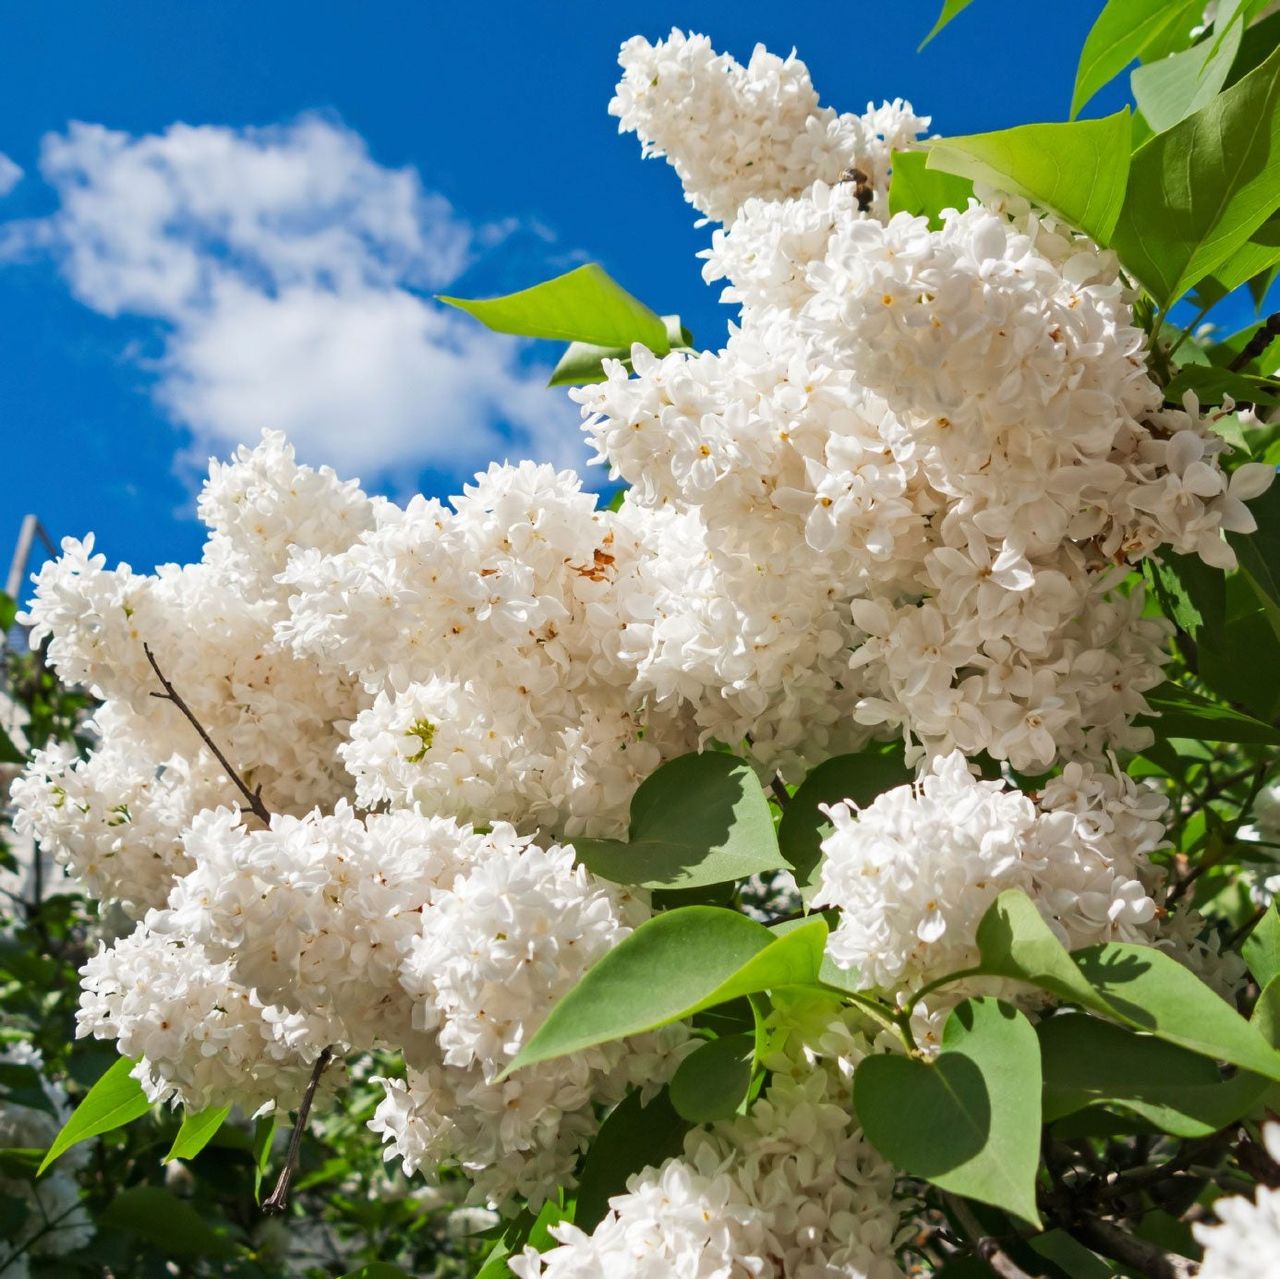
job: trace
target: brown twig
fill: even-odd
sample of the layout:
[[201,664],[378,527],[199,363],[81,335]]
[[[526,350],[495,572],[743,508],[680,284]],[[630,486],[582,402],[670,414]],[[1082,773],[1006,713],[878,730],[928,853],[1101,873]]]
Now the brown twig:
[[1104,1220],[1093,1217],[1085,1217],[1067,1226],[1068,1231],[1088,1247],[1151,1279],[1193,1279],[1199,1269],[1195,1262],[1168,1252]]
[[945,1198],[950,1210],[973,1243],[975,1255],[985,1262],[999,1279],[1032,1279],[1003,1250],[997,1240],[986,1233],[978,1220],[961,1198],[947,1193]]
[[1280,312],[1270,316],[1263,322],[1250,340],[1227,366],[1230,372],[1239,372],[1255,359],[1262,355],[1275,339],[1280,336]]
[[184,716],[197,732],[203,742],[241,793],[251,811],[266,825],[270,824],[271,815],[261,797],[260,791],[251,790],[247,784],[218,747],[169,679],[165,676],[148,644],[143,643],[143,651],[165,692],[151,692],[152,697],[170,701]]
[[292,1182],[299,1164],[301,1144],[312,1103],[322,1075],[333,1056],[332,1047],[324,1047],[314,1065],[300,1103],[287,1151],[286,1160],[272,1193],[262,1204],[262,1212],[269,1214],[281,1214],[287,1211]]

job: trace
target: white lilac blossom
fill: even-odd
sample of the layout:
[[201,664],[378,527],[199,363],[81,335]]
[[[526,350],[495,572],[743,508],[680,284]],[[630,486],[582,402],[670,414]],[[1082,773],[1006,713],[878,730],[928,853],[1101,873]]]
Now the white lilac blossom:
[[[1213,1201],[1212,1210],[1218,1220],[1217,1224],[1195,1223],[1192,1228],[1197,1241],[1205,1250],[1199,1279],[1236,1279],[1244,1275],[1270,1276],[1280,1256],[1280,1187],[1259,1184],[1252,1199],[1242,1196],[1223,1196]],[[1263,1136],[1266,1152],[1273,1163],[1280,1166],[1280,1123],[1271,1122],[1264,1125]]]
[[[408,1174],[461,1169],[469,1202],[509,1214],[572,1186],[603,1117],[630,1092],[657,1093],[695,1042],[680,1024],[504,1073],[562,995],[651,914],[646,894],[596,879],[577,862],[573,840],[625,837],[636,788],[670,758],[718,744],[791,783],[831,756],[897,738],[919,778],[865,805],[832,804],[816,902],[840,910],[830,955],[891,996],[973,962],[977,921],[1001,890],[1022,889],[1063,942],[1153,941],[1229,991],[1240,973],[1196,935],[1198,918],[1159,910],[1166,802],[1119,773],[1113,753],[1149,744],[1147,692],[1161,682],[1170,626],[1148,615],[1132,569],[1168,551],[1225,567],[1273,473],[1259,464],[1223,469],[1228,446],[1193,396],[1168,405],[1150,372],[1133,290],[1113,255],[1026,202],[983,189],[936,224],[886,209],[893,151],[913,147],[929,122],[900,101],[852,116],[821,105],[803,62],[756,49],[745,66],[682,32],[627,42],[612,112],[650,155],[666,155],[712,230],[702,272],[737,312],[723,349],[606,360],[603,381],[573,391],[597,460],[631,487],[620,510],[603,509],[575,473],[529,462],[491,466],[456,496],[393,502],[297,460],[278,433],[213,464],[198,507],[209,534],[200,562],[138,573],[74,539],[39,574],[26,618],[59,674],[100,699],[89,757],[44,750],[13,789],[19,820],[97,897],[135,925],[85,964],[78,1033],[114,1040],[155,1102],[293,1106],[325,1048],[367,1073],[371,1049],[403,1056],[370,1125]],[[817,1009],[780,1001],[768,1086],[745,1115],[691,1131],[681,1156],[638,1173],[593,1232],[556,1226],[557,1249],[512,1260],[523,1277],[895,1279],[905,1205],[848,1107],[852,1068],[870,1048],[864,1027],[819,999]],[[256,799],[250,806],[176,704],[162,699],[159,666]],[[1034,793],[973,775],[977,756],[1048,780]],[[785,904],[790,886],[776,877],[747,887],[755,910]]]
[[828,809],[834,828],[824,842],[814,905],[838,907],[842,915],[827,947],[836,964],[857,971],[866,984],[894,992],[973,965],[977,961],[976,930],[982,915],[1001,892],[1017,888],[1031,897],[1055,933],[1071,949],[1108,940],[1150,941],[1158,913],[1153,894],[1160,877],[1148,856],[1163,841],[1165,798],[1126,779],[1074,763],[1046,786],[1036,802],[1017,788],[975,778],[965,757],[958,752],[937,759],[917,783],[887,790],[862,810],[847,802]]
[[792,1028],[768,1061],[774,1080],[749,1114],[689,1133],[682,1156],[633,1176],[590,1235],[571,1223],[550,1228],[559,1246],[540,1256],[530,1248],[510,1266],[521,1279],[581,1279],[602,1275],[624,1279],[657,1279],[658,1275],[751,1276],[761,1279],[813,1279],[836,1274],[863,1279],[901,1279],[902,1272],[893,1259],[904,1204],[894,1198],[894,1170],[870,1147],[847,1108],[848,1075],[870,1046],[862,1033],[826,1006],[799,1037]]

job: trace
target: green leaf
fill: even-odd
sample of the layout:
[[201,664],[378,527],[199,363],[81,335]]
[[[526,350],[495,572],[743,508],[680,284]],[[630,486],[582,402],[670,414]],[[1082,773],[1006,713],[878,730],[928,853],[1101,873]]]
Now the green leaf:
[[1276,381],[1209,365],[1184,364],[1166,389],[1165,396],[1171,402],[1180,403],[1187,390],[1194,390],[1201,405],[1220,404],[1227,395],[1238,402],[1249,402],[1268,405],[1280,402],[1280,388]]
[[[632,371],[631,346],[603,346],[582,342],[573,342],[567,348],[555,368],[548,382],[548,386],[579,385],[603,381],[606,375],[603,366],[604,359],[618,359],[628,371]],[[678,315],[661,316],[666,330],[670,350],[693,349],[693,336],[682,324]]]
[[239,1250],[231,1239],[215,1231],[191,1205],[159,1186],[140,1185],[121,1192],[100,1214],[98,1223],[125,1231],[170,1255],[229,1258],[237,1255]]
[[208,1108],[195,1114],[185,1114],[181,1127],[169,1151],[162,1161],[166,1163],[176,1159],[189,1160],[195,1157],[210,1141],[222,1125],[230,1111],[230,1106]]
[[717,907],[691,906],[658,915],[647,921],[598,961],[556,1006],[501,1077],[526,1066],[681,1020],[704,1008],[778,986],[814,984],[818,978],[827,932],[826,922],[818,917],[780,938],[739,913]]
[[1132,90],[1139,109],[1156,133],[1165,132],[1195,111],[1207,105],[1225,84],[1239,49],[1244,28],[1243,17],[1238,17],[1229,22],[1225,31],[1182,51],[1135,69],[1131,77]]
[[982,973],[1031,983],[1070,1002],[1113,1016],[1113,1010],[1083,976],[1072,958],[1026,895],[1019,890],[1009,890],[1000,894],[987,910],[979,924],[976,935]]
[[26,760],[26,754],[20,750],[6,731],[0,727],[0,763],[13,764],[23,764]]
[[1024,1016],[1005,1003],[987,997],[966,1000],[951,1013],[944,1029],[942,1051],[932,1063],[890,1054],[868,1056],[858,1065],[854,1079],[854,1105],[866,1136],[882,1155],[902,1170],[958,1194],[1004,1209],[1038,1226],[1035,1185],[1039,1156],[1041,1117],[1040,1052],[1035,1032]]
[[915,772],[905,765],[901,745],[868,747],[860,752],[833,757],[812,770],[792,796],[783,814],[778,831],[778,840],[782,854],[793,870],[796,881],[802,892],[811,895],[814,886],[814,876],[821,859],[821,842],[830,829],[830,822],[819,806],[850,800],[863,808],[884,791],[913,781]]
[[1166,1133],[1189,1138],[1210,1135],[1248,1112],[1268,1087],[1267,1081],[1249,1073],[1225,1081],[1215,1063],[1204,1056],[1146,1034],[1140,1034],[1083,1014],[1068,1013],[1043,1020],[1037,1028],[1044,1074],[1044,1121],[1048,1123],[1089,1106],[1103,1105],[1138,1115]]
[[1168,955],[1153,948],[1124,943],[1107,943],[1074,952],[1073,956],[1083,975],[1122,1019],[1131,1026],[1211,1058],[1230,1063],[1280,1081],[1280,1054],[1269,1045],[1261,1033],[1190,971]]
[[921,51],[927,45],[960,13],[969,6],[972,0],[944,0],[941,11],[934,25],[918,47],[917,52]]
[[1253,534],[1228,533],[1228,541],[1235,551],[1241,568],[1255,588],[1260,600],[1265,607],[1276,633],[1280,637],[1280,483],[1274,483],[1266,492],[1250,503],[1250,510],[1258,524]]
[[269,1167],[276,1127],[276,1118],[274,1114],[268,1114],[259,1117],[255,1122],[251,1150],[254,1168],[254,1198],[260,1201],[262,1184]]
[[411,1279],[408,1273],[394,1264],[383,1262],[372,1262],[346,1274],[341,1279]]
[[658,355],[664,355],[671,349],[664,320],[622,288],[597,264],[588,264],[530,288],[502,297],[480,300],[441,296],[438,300],[465,311],[492,330],[524,336],[580,342],[612,348],[641,343]]
[[893,153],[889,195],[889,211],[891,215],[901,212],[928,217],[930,226],[936,229],[942,225],[941,212],[946,209],[965,210],[973,193],[973,183],[966,178],[927,168],[927,153],[923,151],[906,151]]
[[731,755],[710,751],[678,757],[657,769],[639,786],[631,802],[629,842],[581,837],[572,841],[579,861],[598,876],[615,882],[665,889],[684,889],[731,881],[784,866],[767,799],[751,766]]
[[667,1159],[681,1154],[685,1135],[691,1126],[673,1107],[667,1091],[663,1090],[646,1104],[642,1104],[639,1091],[630,1093],[607,1117],[588,1150],[579,1180],[574,1218],[577,1225],[589,1233],[606,1214],[610,1198],[624,1192],[628,1178],[646,1167],[658,1167]]
[[1061,1272],[1075,1279],[1107,1279],[1117,1273],[1113,1265],[1086,1248],[1062,1229],[1055,1228],[1029,1240],[1027,1245],[1040,1255],[1057,1266]]
[[1137,276],[1159,306],[1166,309],[1189,289],[1229,261],[1280,206],[1280,54],[1280,49],[1248,76],[1167,131],[1152,138],[1134,153],[1125,200],[1110,243],[1127,267]]
[[1124,205],[1126,180],[1129,171],[1131,123],[1127,109],[1102,119],[1064,123],[1030,124],[996,132],[940,139],[929,144],[927,168],[961,175],[1025,197],[1106,245]]
[[18,609],[16,601],[5,592],[0,591],[0,633],[7,633],[15,623]]
[[1280,903],[1274,901],[1244,942],[1240,950],[1251,974],[1260,989],[1265,987],[1280,974]]
[[39,1167],[42,1174],[53,1162],[74,1145],[90,1138],[123,1126],[147,1113],[150,1107],[139,1082],[129,1074],[136,1063],[124,1058],[118,1058],[89,1091],[53,1141]]
[[698,1123],[728,1118],[737,1113],[749,1095],[753,1079],[756,1036],[751,1032],[712,1040],[702,1045],[682,1061],[671,1080],[670,1097],[677,1112],[686,1119]]
[[1202,0],[1109,0],[1086,37],[1078,65],[1071,105],[1071,118],[1075,118],[1079,111],[1102,87],[1150,49],[1154,48],[1172,30],[1184,29],[1188,32],[1199,16]]
[[1162,737],[1184,737],[1208,741],[1275,745],[1280,744],[1280,730],[1248,715],[1220,705],[1193,691],[1166,681],[1144,695],[1154,714],[1139,721],[1153,727]]

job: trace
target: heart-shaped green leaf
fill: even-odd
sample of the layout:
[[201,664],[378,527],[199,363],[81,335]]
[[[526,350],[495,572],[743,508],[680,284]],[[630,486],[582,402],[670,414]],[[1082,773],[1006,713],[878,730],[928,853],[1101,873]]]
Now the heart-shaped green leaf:
[[1024,197],[1090,235],[1100,243],[1107,244],[1123,207],[1131,151],[1131,118],[1128,109],[1102,119],[1060,123],[1036,123],[990,133],[937,139],[929,144],[927,168],[956,174]]
[[1250,1111],[1269,1086],[1265,1078],[1244,1072],[1226,1080],[1210,1059],[1170,1043],[1083,1014],[1069,1013],[1046,1019],[1037,1027],[1044,1071],[1044,1120],[1048,1123],[1089,1106],[1101,1105],[1138,1115],[1165,1132],[1188,1138],[1207,1136]]
[[709,906],[692,906],[662,913],[644,923],[593,966],[561,1000],[504,1073],[504,1077],[521,1067],[662,1026],[731,999],[781,986],[814,985],[818,979],[827,932],[826,922],[818,916],[782,937],[735,911]]
[[629,841],[581,838],[572,841],[579,861],[597,875],[610,881],[658,889],[685,889],[727,882],[784,866],[767,799],[753,769],[741,759],[714,751],[678,757],[656,770],[638,788],[631,802]]
[[1269,1044],[1261,1032],[1182,964],[1158,949],[1124,943],[1108,943],[1072,953],[1084,977],[1128,1025],[1213,1059],[1223,1061],[1280,1081],[1280,1054]]
[[230,1111],[230,1106],[208,1108],[198,1113],[185,1115],[180,1129],[163,1162],[169,1162],[176,1159],[187,1160],[194,1158],[210,1141],[222,1125]]
[[756,1038],[755,1033],[742,1033],[709,1041],[698,1048],[682,1061],[671,1080],[670,1093],[672,1103],[679,1114],[690,1121],[699,1123],[728,1118],[736,1113],[750,1093],[753,1078]]
[[941,1053],[932,1063],[897,1055],[875,1055],[861,1061],[854,1078],[854,1105],[868,1139],[896,1167],[957,1194],[1002,1208],[1038,1227],[1035,1186],[1039,1155],[1041,1116],[1040,1052],[1035,1032],[1025,1017],[1007,1004],[990,998],[973,998],[954,1009],[945,1026]]
[[67,1150],[80,1142],[127,1124],[145,1114],[150,1107],[140,1084],[131,1074],[136,1063],[119,1057],[88,1092],[51,1144],[39,1169],[41,1173]]
[[439,300],[468,313],[492,330],[516,335],[588,343],[611,348],[626,347],[638,341],[658,355],[665,355],[670,348],[666,324],[656,313],[617,284],[599,265],[591,263],[516,293],[490,299],[465,299],[442,295]]
[[1065,1000],[1108,1015],[1115,1015],[1106,1002],[1081,974],[1080,970],[1026,895],[1016,889],[1001,893],[984,914],[976,933],[983,973],[1029,982]]

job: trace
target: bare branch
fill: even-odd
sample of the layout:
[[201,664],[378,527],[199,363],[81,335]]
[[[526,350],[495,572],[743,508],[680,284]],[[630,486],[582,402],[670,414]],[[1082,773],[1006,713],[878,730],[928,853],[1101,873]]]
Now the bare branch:
[[945,1199],[955,1218],[973,1242],[975,1254],[1001,1279],[1032,1279],[1003,1250],[997,1240],[986,1234],[979,1221],[962,1199],[952,1194],[946,1194]]
[[325,1047],[317,1058],[301,1100],[287,1150],[286,1161],[271,1195],[262,1204],[263,1212],[269,1214],[281,1214],[287,1211],[292,1182],[298,1167],[301,1144],[313,1100],[321,1078],[333,1055],[332,1047]]
[[1275,339],[1280,336],[1280,312],[1272,315],[1262,324],[1249,341],[1229,364],[1228,369],[1232,372],[1239,372],[1255,359],[1262,355]]
[[266,825],[270,824],[270,812],[261,798],[260,788],[252,790],[224,755],[171,682],[162,671],[149,645],[144,642],[143,651],[165,692],[161,693],[152,692],[151,696],[169,701],[184,715],[244,798],[249,809]]
[[1199,1270],[1198,1265],[1189,1259],[1169,1253],[1102,1219],[1087,1216],[1068,1226],[1069,1232],[1087,1246],[1150,1279],[1194,1279]]

